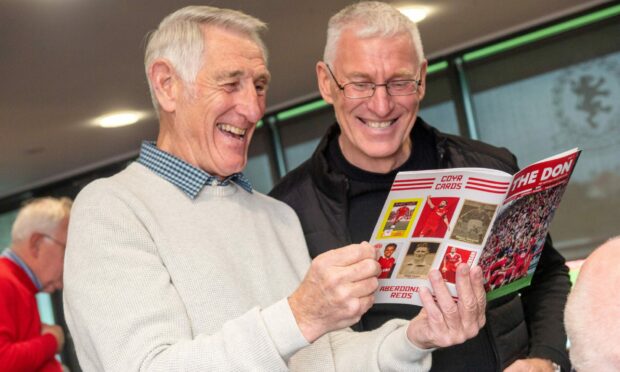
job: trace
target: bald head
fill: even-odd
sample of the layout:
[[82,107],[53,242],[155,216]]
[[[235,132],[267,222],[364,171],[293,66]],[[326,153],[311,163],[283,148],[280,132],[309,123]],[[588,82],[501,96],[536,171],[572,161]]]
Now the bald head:
[[593,252],[587,259],[582,267],[577,281],[569,297],[565,312],[566,329],[571,343],[570,357],[575,369],[579,371],[620,371],[620,350],[617,346],[620,342],[620,298],[614,294],[614,289],[620,288],[620,270],[619,266],[620,238],[616,237],[604,244]]

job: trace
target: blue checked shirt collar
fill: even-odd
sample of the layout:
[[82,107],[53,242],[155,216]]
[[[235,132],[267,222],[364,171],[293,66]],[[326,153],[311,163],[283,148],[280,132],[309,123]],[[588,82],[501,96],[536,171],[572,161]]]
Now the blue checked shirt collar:
[[192,199],[195,199],[204,186],[211,184],[215,181],[217,185],[226,186],[233,182],[238,185],[249,193],[252,193],[252,187],[250,181],[241,173],[236,173],[221,181],[216,177],[156,147],[155,142],[147,141],[143,141],[137,162],[147,167],[156,174],[170,182],[181,190]]

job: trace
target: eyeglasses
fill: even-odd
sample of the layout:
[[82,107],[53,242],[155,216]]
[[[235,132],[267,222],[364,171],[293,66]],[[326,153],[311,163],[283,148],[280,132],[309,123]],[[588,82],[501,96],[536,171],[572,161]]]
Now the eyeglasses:
[[384,86],[389,96],[406,96],[415,94],[421,84],[421,80],[409,79],[389,81],[388,83],[378,84],[371,82],[352,82],[341,85],[336,78],[329,65],[326,64],[328,71],[339,89],[343,92],[344,96],[351,99],[357,99],[368,98],[373,96],[377,87]]
[[45,234],[41,234],[45,237],[51,240],[55,243],[60,246],[64,249],[66,249],[66,243],[63,243],[49,235]]

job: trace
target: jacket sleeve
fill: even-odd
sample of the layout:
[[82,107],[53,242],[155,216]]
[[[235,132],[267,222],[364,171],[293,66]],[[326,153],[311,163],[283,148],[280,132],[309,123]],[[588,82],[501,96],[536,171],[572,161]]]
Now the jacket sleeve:
[[547,237],[540,261],[530,286],[521,291],[525,317],[530,335],[529,356],[551,360],[560,365],[563,371],[570,371],[570,363],[566,349],[567,338],[563,322],[563,312],[571,286],[568,271],[564,258],[553,246],[550,236]]
[[0,280],[0,365],[3,369],[12,371],[31,370],[38,370],[55,356],[57,345],[56,340],[52,334],[41,335],[22,341],[17,341],[16,328],[16,317],[21,316],[26,316],[31,314],[24,314],[22,309],[15,308],[15,288],[10,284]]

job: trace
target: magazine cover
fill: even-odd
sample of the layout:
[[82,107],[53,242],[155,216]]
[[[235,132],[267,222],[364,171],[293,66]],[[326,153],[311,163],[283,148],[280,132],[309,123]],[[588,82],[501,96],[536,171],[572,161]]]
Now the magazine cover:
[[528,166],[514,175],[492,169],[476,168],[462,168],[426,171],[400,172],[395,179],[370,241],[377,248],[381,270],[378,290],[375,296],[376,303],[403,303],[421,305],[418,293],[420,286],[431,287],[427,278],[430,269],[439,269],[452,295],[456,298],[455,271],[459,264],[480,265],[483,270],[488,300],[495,298],[529,285],[542,251],[549,226],[580,152],[574,149]]

